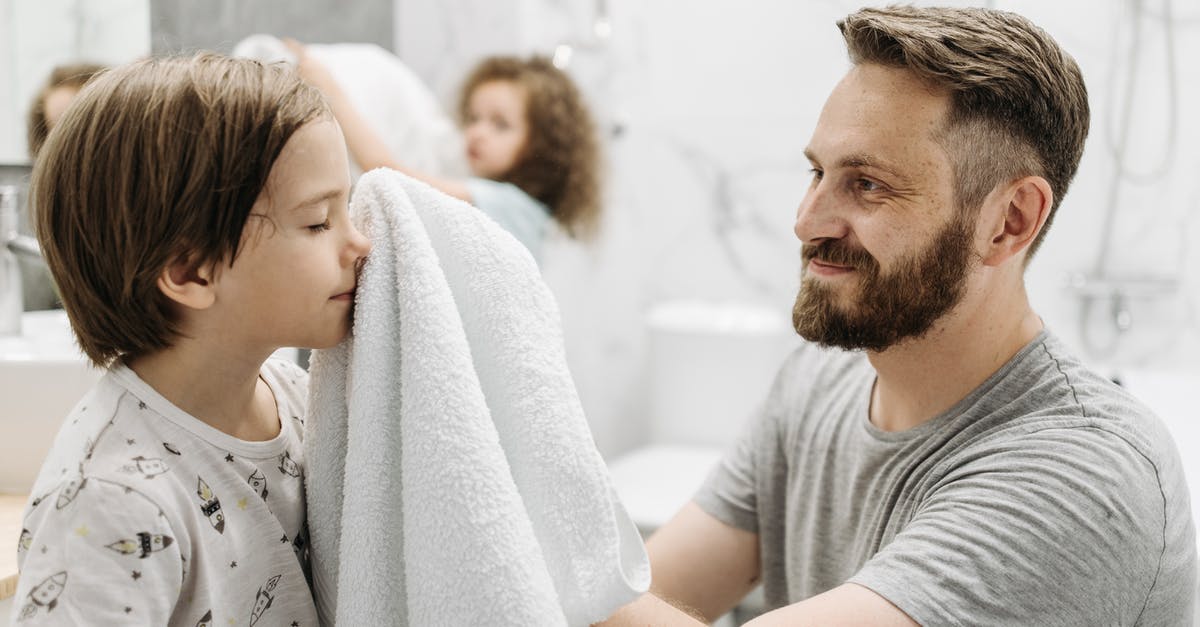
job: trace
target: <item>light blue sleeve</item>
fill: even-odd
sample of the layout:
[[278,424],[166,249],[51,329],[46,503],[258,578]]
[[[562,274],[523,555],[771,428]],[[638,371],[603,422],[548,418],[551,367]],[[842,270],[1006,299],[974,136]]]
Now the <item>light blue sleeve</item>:
[[540,262],[542,241],[551,218],[547,207],[530,196],[513,184],[480,178],[469,178],[466,183],[472,204],[494,220],[503,228],[517,238],[530,252],[536,261]]

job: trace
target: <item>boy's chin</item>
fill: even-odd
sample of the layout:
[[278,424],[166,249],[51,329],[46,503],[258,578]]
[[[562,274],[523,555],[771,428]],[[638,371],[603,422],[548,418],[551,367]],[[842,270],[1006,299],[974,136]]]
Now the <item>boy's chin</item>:
[[348,325],[342,332],[317,339],[309,343],[308,348],[316,350],[320,350],[332,348],[337,346],[344,340],[352,334],[349,325]]

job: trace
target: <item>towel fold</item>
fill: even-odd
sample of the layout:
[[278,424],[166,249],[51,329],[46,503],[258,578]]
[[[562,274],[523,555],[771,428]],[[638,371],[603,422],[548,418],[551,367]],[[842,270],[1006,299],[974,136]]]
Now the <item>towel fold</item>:
[[351,210],[375,246],[359,280],[353,335],[337,347],[314,354],[306,450],[308,505],[315,593],[323,623],[422,625],[585,625],[601,620],[649,588],[649,565],[640,537],[613,490],[606,468],[595,448],[567,368],[556,305],[526,248],[476,209],[396,172],[379,169],[360,178]]
[[[448,116],[427,84],[410,68],[393,54],[375,44],[353,43],[311,44],[306,46],[308,54],[325,65],[364,121],[371,127],[393,155],[414,170],[442,176],[465,176],[467,172],[462,137],[454,121]],[[257,59],[261,61],[295,63],[295,57],[279,38],[265,34],[254,34],[240,41],[233,49],[233,56]]]

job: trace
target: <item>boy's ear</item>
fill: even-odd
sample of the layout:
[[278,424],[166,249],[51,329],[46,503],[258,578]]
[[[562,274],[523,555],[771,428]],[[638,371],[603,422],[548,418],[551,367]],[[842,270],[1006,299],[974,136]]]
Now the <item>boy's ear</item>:
[[1040,176],[1026,176],[1011,183],[1003,193],[1003,206],[993,222],[987,249],[982,259],[985,265],[997,266],[1027,250],[1045,225],[1053,202],[1053,193],[1047,181]]
[[197,264],[192,261],[191,255],[187,255],[170,264],[163,269],[157,281],[158,289],[171,300],[191,309],[206,309],[215,302],[215,293],[211,268],[206,264]]

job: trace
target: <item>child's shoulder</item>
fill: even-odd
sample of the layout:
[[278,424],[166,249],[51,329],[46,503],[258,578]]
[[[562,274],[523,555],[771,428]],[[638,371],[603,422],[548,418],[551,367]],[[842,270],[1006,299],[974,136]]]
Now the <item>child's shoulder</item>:
[[82,477],[85,473],[84,467],[96,456],[97,452],[110,450],[108,444],[116,439],[117,429],[115,424],[126,421],[120,416],[122,405],[127,402],[128,392],[109,371],[80,399],[64,419],[44,460],[31,492],[34,497],[48,492],[75,477]]
[[155,400],[129,381],[135,376],[121,366],[109,370],[77,404],[64,420],[31,490],[31,506],[43,498],[72,499],[88,486],[113,486],[127,494],[136,494],[146,500],[160,505],[179,498],[179,493],[188,488],[167,477],[170,470],[195,466],[200,457],[196,455],[184,456],[182,450],[195,447],[199,440],[171,420],[164,419]]

